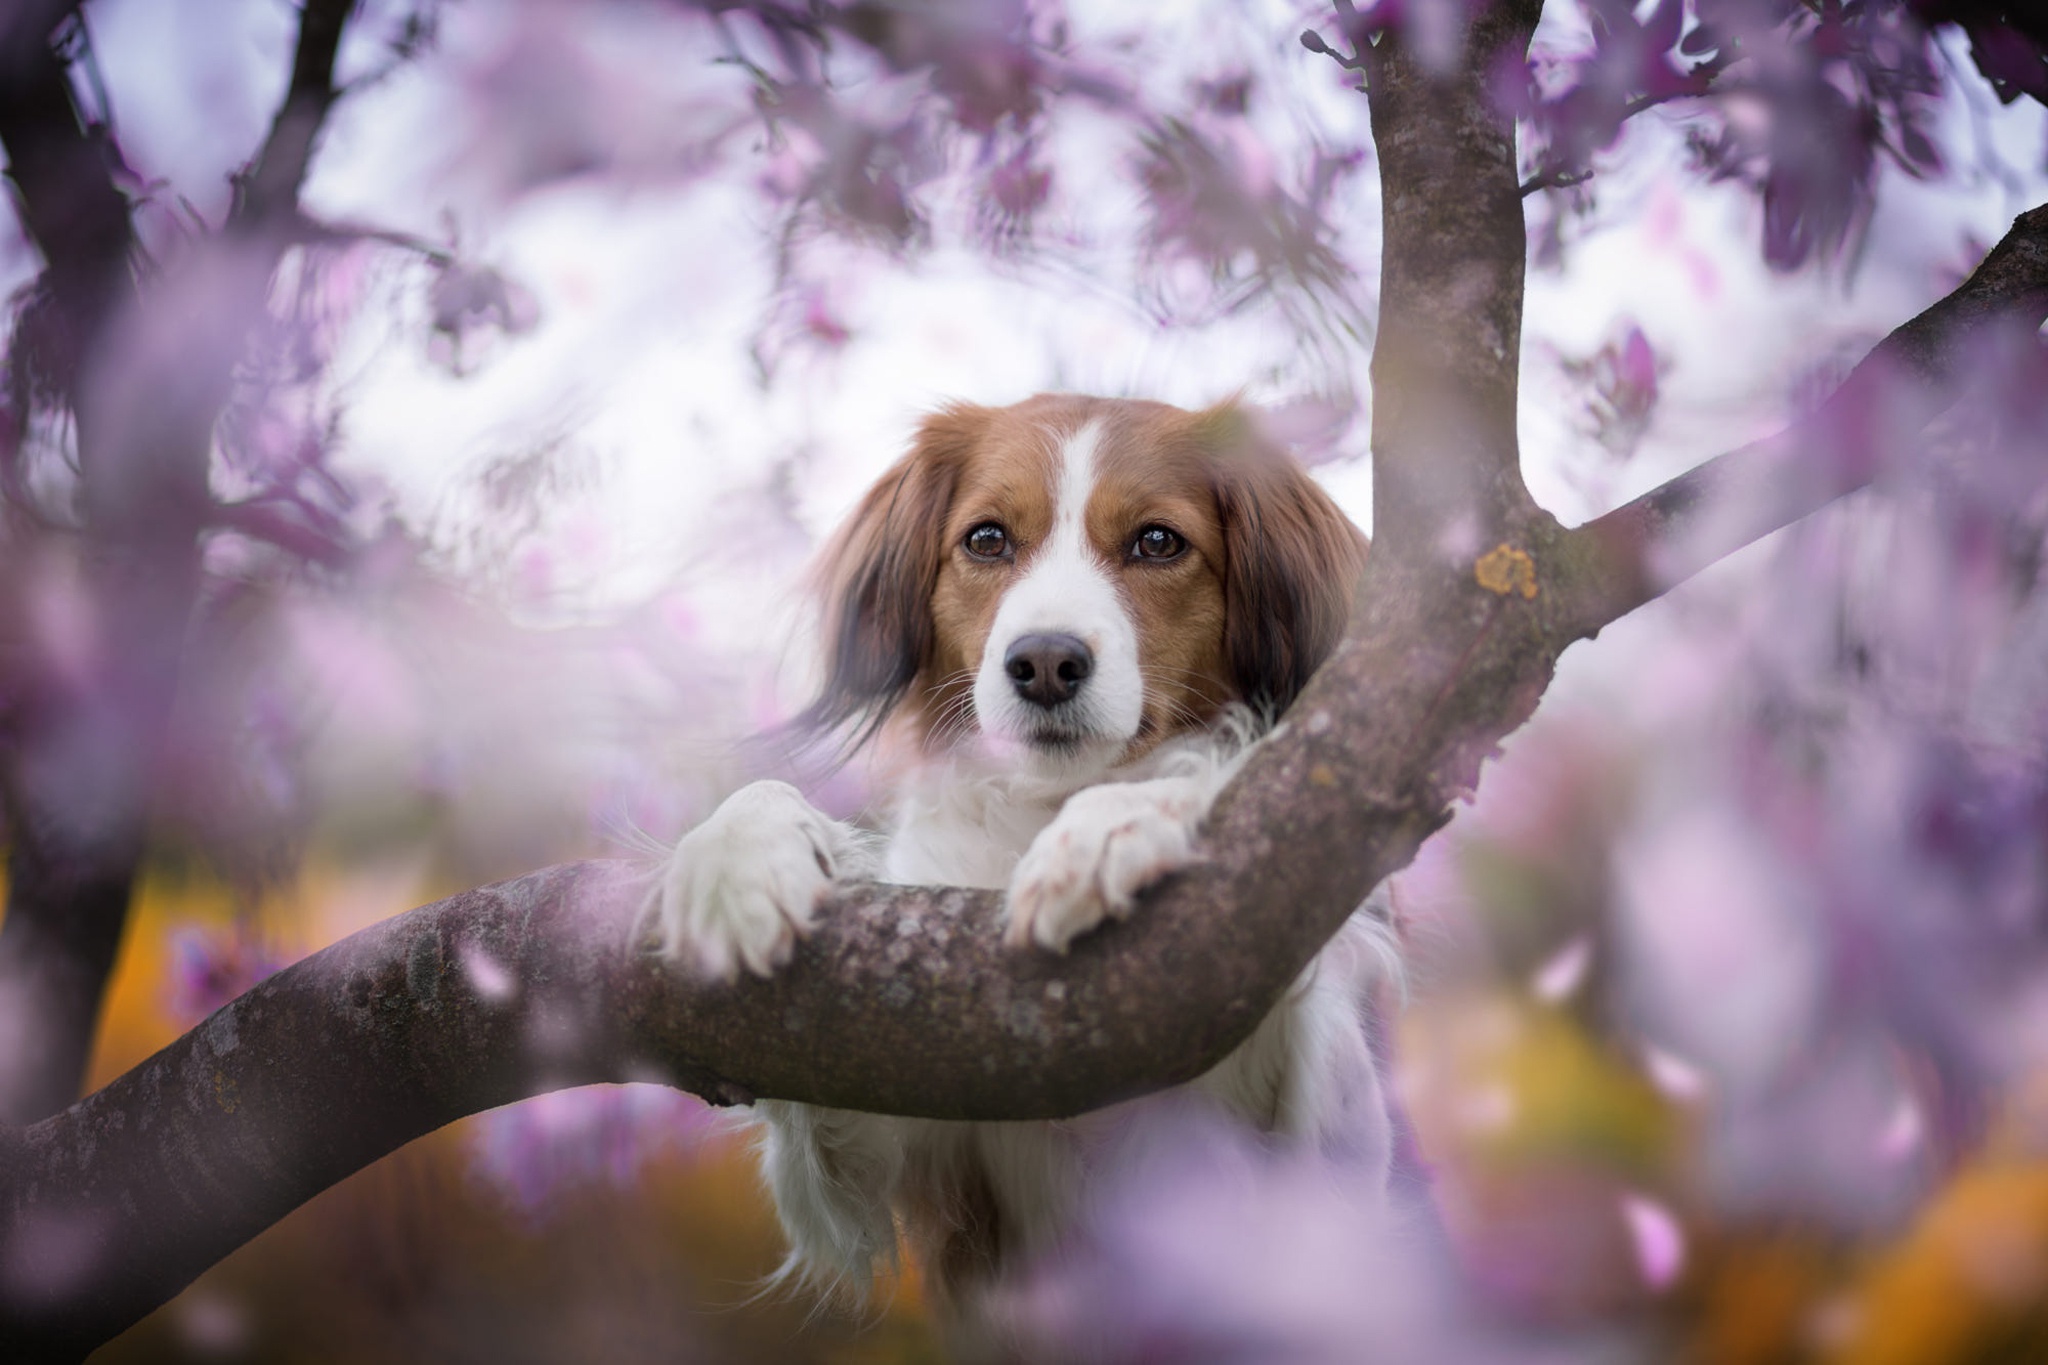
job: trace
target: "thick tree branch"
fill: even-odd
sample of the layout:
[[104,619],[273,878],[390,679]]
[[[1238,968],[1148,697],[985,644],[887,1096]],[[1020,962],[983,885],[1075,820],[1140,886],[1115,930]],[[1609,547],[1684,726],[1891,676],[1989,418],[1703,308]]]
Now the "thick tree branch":
[[1369,66],[1369,103],[1383,186],[1381,312],[1372,363],[1374,534],[1379,553],[1407,554],[1417,549],[1454,559],[1468,559],[1535,512],[1520,474],[1517,438],[1517,391],[1526,246],[1513,117],[1494,102],[1489,76],[1499,61],[1523,56],[1542,9],[1537,0],[1501,0],[1479,12],[1453,70],[1434,71],[1391,32],[1359,52]]
[[1713,459],[1570,533],[1563,548],[1572,565],[1577,630],[1588,635],[1729,554],[1868,484],[1877,473],[1912,452],[1925,425],[1955,401],[1973,366],[2001,334],[2031,335],[2048,319],[2048,204],[2024,213],[1961,286],[1885,337],[1813,414],[1778,435]]

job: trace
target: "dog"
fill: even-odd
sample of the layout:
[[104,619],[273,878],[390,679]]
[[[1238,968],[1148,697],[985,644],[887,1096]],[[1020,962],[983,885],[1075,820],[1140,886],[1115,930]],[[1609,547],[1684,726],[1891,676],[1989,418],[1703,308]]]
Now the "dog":
[[[1305,471],[1233,403],[1195,413],[1155,402],[1050,394],[1001,408],[954,404],[925,419],[910,450],[866,495],[822,558],[824,683],[798,726],[895,754],[895,813],[886,843],[816,811],[787,783],[760,781],[739,790],[675,847],[657,886],[656,911],[663,950],[715,974],[773,973],[841,878],[1006,889],[1006,940],[1019,951],[1064,952],[1076,937],[1131,913],[1140,891],[1195,857],[1195,831],[1260,721],[1283,712],[1341,637],[1368,542]],[[1106,1133],[1171,1109],[1143,1099],[1067,1122],[964,1123],[894,1118],[760,1100],[763,1170],[792,1249],[780,1277],[860,1293],[897,1255],[899,1231],[924,1272],[958,1352],[1001,1357],[1000,1331],[976,1320],[1001,1272],[1051,1249],[1086,1210]],[[1381,917],[1363,907],[1243,1045],[1189,1087],[1260,1128],[1349,1153],[1384,1180],[1391,1141],[1368,1035],[1372,991],[1390,969],[1391,935]]]

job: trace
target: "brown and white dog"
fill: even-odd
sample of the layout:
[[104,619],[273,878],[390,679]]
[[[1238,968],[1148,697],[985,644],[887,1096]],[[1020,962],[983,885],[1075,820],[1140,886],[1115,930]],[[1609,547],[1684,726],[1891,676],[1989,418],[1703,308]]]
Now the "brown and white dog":
[[[952,405],[925,420],[913,448],[868,494],[826,555],[826,678],[805,723],[864,742],[882,734],[906,754],[887,846],[817,812],[788,784],[758,781],[736,793],[674,849],[656,899],[665,949],[718,973],[774,971],[838,877],[1007,889],[1007,939],[1021,950],[1064,951],[1076,936],[1129,913],[1139,890],[1193,858],[1193,835],[1255,722],[1283,711],[1340,637],[1367,543],[1321,489],[1232,405],[1194,413],[1152,402],[1044,394],[1006,409]],[[1053,1245],[1088,1200],[1094,1139],[1105,1124],[1142,1122],[1145,1100],[1065,1123],[971,1124],[899,1119],[763,1100],[763,1166],[793,1249],[785,1273],[820,1285],[861,1287],[897,1254],[898,1224],[953,1316],[969,1319],[994,1272]],[[1193,1085],[1258,1127],[1340,1147],[1385,1172],[1389,1130],[1366,1037],[1367,992],[1388,961],[1384,926],[1362,911],[1245,1043]]]

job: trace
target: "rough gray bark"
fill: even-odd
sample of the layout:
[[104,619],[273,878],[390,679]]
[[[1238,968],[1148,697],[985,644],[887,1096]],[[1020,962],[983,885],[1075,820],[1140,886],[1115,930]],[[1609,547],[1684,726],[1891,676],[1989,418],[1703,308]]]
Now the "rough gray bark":
[[1372,362],[1375,553],[1467,561],[1531,519],[1549,521],[1533,506],[1522,480],[1517,441],[1517,387],[1526,245],[1514,125],[1491,100],[1489,74],[1504,54],[1524,54],[1541,12],[1541,0],[1506,0],[1479,10],[1454,69],[1434,71],[1392,39],[1354,45],[1367,77],[1372,126],[1382,182],[1383,230],[1379,320]]
[[[1483,51],[1439,81],[1376,48],[1373,120],[1389,182],[1382,384],[1415,386],[1405,401],[1382,394],[1375,467],[1438,535],[1380,535],[1345,642],[1219,800],[1205,831],[1206,861],[1149,892],[1132,920],[1083,939],[1066,958],[1001,949],[994,893],[866,885],[849,888],[775,979],[709,984],[672,975],[641,949],[632,929],[644,890],[617,864],[571,864],[439,902],[362,932],[266,981],[137,1070],[50,1120],[8,1135],[0,1162],[0,1338],[17,1358],[73,1358],[162,1302],[207,1265],[336,1179],[448,1120],[547,1089],[601,1080],[660,1079],[726,1103],[759,1096],[943,1118],[1024,1119],[1068,1114],[1195,1076],[1238,1043],[1373,884],[1406,862],[1476,780],[1483,758],[1534,709],[1560,651],[1666,585],[1641,569],[1662,539],[1691,534],[1685,479],[1645,501],[1663,510],[1629,539],[1596,524],[1567,532],[1529,504],[1517,471],[1512,422],[1523,242],[1508,126],[1486,100]],[[2007,319],[2038,327],[2048,303],[2047,209],[2026,215],[1960,296],[1909,324],[1896,350],[1938,356]],[[1494,10],[1495,37],[1525,43],[1536,5]],[[1439,272],[1443,291],[1406,288],[1404,271]],[[1809,507],[1778,503],[1780,525]]]

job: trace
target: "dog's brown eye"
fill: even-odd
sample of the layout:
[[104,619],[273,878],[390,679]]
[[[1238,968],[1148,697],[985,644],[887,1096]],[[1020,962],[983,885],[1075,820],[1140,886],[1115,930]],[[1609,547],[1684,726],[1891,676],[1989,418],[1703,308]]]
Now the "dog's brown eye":
[[1178,558],[1187,548],[1185,539],[1176,532],[1164,526],[1153,525],[1141,529],[1134,539],[1131,550],[1132,557],[1136,559],[1162,561]]
[[1000,560],[1008,555],[1010,547],[1006,531],[998,523],[988,522],[976,526],[968,532],[963,545],[968,553],[976,558],[986,560]]

